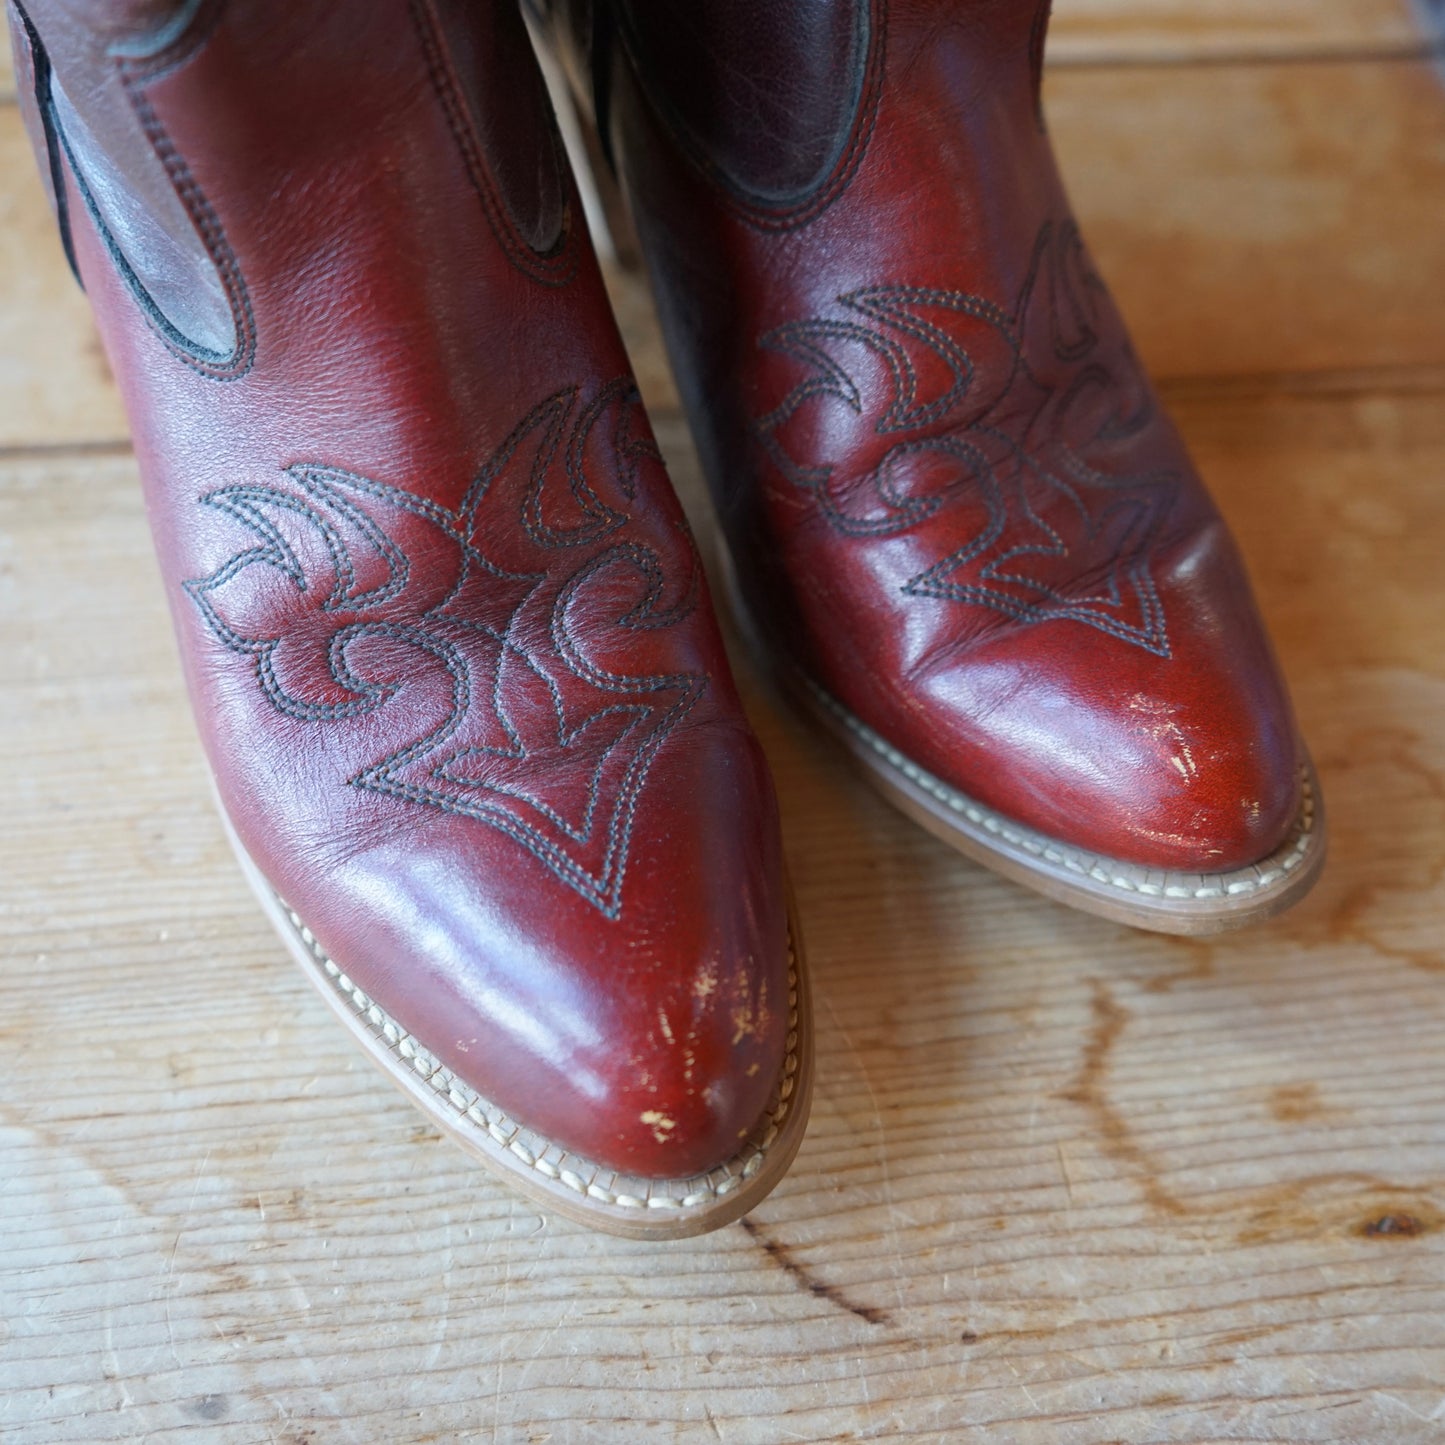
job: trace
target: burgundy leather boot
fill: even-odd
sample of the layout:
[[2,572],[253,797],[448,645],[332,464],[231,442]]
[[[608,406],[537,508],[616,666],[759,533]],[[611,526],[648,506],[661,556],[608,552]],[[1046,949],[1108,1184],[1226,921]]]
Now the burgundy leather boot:
[[735,1218],[772,1188],[796,1150],[807,1114],[810,1062],[806,983],[790,926],[773,786],[731,680],[694,546],[641,410],[519,14],[503,0],[229,0],[27,0],[10,14],[27,115],[59,217],[128,406],[162,568],[202,738],[245,869],[292,950],[368,1053],[439,1125],[548,1207],[609,1231],[653,1237],[692,1234]]
[[671,355],[728,539],[745,625],[789,688],[903,810],[962,851],[1055,898],[1118,920],[1167,931],[1209,933],[1268,916],[1298,899],[1318,875],[1326,840],[1315,780],[1236,548],[1131,350],[1124,327],[1085,250],[1056,170],[1038,102],[1048,0],[553,0],[548,15],[574,79],[594,104],[629,196]]

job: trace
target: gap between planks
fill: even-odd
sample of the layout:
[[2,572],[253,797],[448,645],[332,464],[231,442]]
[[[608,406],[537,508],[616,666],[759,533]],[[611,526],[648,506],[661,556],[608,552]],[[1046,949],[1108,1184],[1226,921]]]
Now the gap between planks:
[[1327,44],[1286,49],[1177,49],[1170,47],[1093,54],[1084,52],[1064,55],[1047,61],[1048,71],[1128,69],[1230,68],[1361,63],[1370,65],[1445,61],[1445,35],[1432,39],[1427,36],[1416,42],[1388,43],[1371,46],[1334,46]]
[[[1066,38],[1046,61],[1050,69],[1166,68],[1256,66],[1353,62],[1368,64],[1431,61],[1445,65],[1445,30],[1435,30],[1438,23],[1428,11],[1416,17],[1421,32],[1418,39],[1366,44],[1346,42],[1241,46],[1195,42],[1092,51],[1081,48],[1073,37]],[[0,107],[18,104],[9,53],[0,53]]]
[[[1309,371],[1290,371],[1168,377],[1156,381],[1156,388],[1164,401],[1257,400],[1274,398],[1343,397],[1374,395],[1419,395],[1445,392],[1445,365]],[[134,451],[129,437],[118,436],[113,438],[0,445],[0,465],[90,457],[121,457]],[[653,406],[648,411],[655,428],[686,425],[686,419],[679,406]]]

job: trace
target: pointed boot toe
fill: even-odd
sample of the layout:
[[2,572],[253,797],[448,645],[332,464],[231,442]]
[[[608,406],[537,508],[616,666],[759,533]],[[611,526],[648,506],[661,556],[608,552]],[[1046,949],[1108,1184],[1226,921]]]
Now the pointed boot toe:
[[772,785],[732,683],[696,551],[642,411],[519,13],[513,3],[164,3],[109,8],[30,0],[14,26],[27,117],[63,232],[125,398],[191,698],[224,814],[256,893],[297,958],[373,1060],[435,1123],[543,1205],[606,1231],[665,1238],[717,1227],[763,1198],[788,1165],[806,1123],[809,1021],[803,959],[789,915]]
[[805,6],[702,0],[683,9],[658,0],[555,1],[541,5],[618,161],[679,383],[727,537],[742,621],[778,677],[844,744],[883,791],[960,850],[1064,902],[1147,928],[1206,933],[1264,918],[1301,898],[1324,863],[1324,816],[1278,669],[1224,525],[1143,370],[1081,237],[1055,166],[1039,100],[1048,0],[894,5],[848,0]]

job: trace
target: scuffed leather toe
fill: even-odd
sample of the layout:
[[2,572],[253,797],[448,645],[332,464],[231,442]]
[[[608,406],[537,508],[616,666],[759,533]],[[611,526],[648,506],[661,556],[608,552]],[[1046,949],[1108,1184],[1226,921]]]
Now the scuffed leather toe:
[[[773,787],[733,685],[694,544],[642,409],[519,10],[508,0],[343,7],[311,0],[185,5],[159,30],[141,24],[159,5],[130,3],[116,12],[127,43],[100,29],[96,7],[39,0],[16,32],[27,120],[130,416],[164,581],[201,734],[244,867],[287,944],[370,1056],[442,1127],[521,1190],[599,1227],[649,1237],[716,1228],[773,1187],[800,1140],[806,1108],[770,1109],[788,1034],[788,921]],[[540,1172],[539,1147],[630,1173],[623,1183]],[[663,1195],[633,1189],[637,1176],[670,1180],[731,1161],[745,1149],[738,1173]]]
[[997,694],[1000,674],[1015,678],[1023,670],[1011,655],[993,669],[983,662],[920,689],[913,702],[930,710],[934,725],[922,749],[922,763],[933,775],[1029,828],[1086,852],[1163,871],[1224,872],[1256,862],[1275,850],[1298,818],[1301,769],[1288,719],[1245,705],[1217,712],[1211,707],[1193,711],[1145,690],[1114,697],[1108,709],[1071,690],[1066,678],[1034,676]]
[[[761,9],[703,0],[683,10],[650,0],[612,0],[618,43],[590,69],[606,75],[609,125],[684,401],[723,521],[745,609],[775,668],[899,805],[965,852],[1070,903],[1148,926],[1196,930],[1265,916],[1302,895],[1323,862],[1323,826],[1307,828],[1300,748],[1283,683],[1233,544],[1095,269],[1057,171],[1039,100],[1047,3],[854,3]],[[1264,859],[1258,877],[1192,879],[1175,874],[1225,874]],[[575,8],[551,5],[564,30]]]
[[[685,731],[656,759],[657,786],[681,802],[656,834],[634,842],[628,857],[628,895],[640,905],[600,924],[588,902],[556,892],[538,908],[543,869],[518,867],[501,846],[439,817],[424,828],[403,827],[354,855],[328,858],[327,840],[317,838],[317,866],[276,884],[328,952],[347,959],[347,972],[457,1076],[527,1127],[597,1164],[654,1179],[686,1178],[725,1162],[756,1125],[779,1081],[787,1037],[789,928],[771,791],[757,742],[735,726]],[[238,801],[242,826],[255,828]]]
[[[1159,570],[1159,596],[1172,624],[1169,655],[1123,654],[1105,642],[1060,650],[1032,629],[1007,625],[988,630],[968,648],[914,672],[884,704],[861,688],[849,702],[873,725],[893,736],[912,734],[919,761],[939,778],[1022,824],[1082,850],[1160,871],[1225,872],[1264,859],[1282,842],[1299,816],[1301,761],[1293,713],[1254,610],[1243,570],[1223,525],[1207,517],[1164,553]],[[1175,649],[1189,659],[1187,674],[1175,665]]]

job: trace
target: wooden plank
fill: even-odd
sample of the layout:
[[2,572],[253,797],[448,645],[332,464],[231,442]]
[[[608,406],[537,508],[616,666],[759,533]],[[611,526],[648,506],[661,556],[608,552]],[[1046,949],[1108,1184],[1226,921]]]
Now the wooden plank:
[[[1262,0],[1055,0],[1048,59],[1054,65],[1239,57],[1413,53],[1439,29],[1441,11],[1432,0]],[[13,99],[14,89],[8,31],[0,25],[0,102]]]
[[0,448],[123,440],[128,433],[123,411],[86,301],[67,266],[56,228],[17,107],[0,105]]
[[[757,1441],[894,1438],[1092,1445],[1118,1440],[1437,1441],[1445,1414],[1445,949],[1445,573],[1439,568],[1445,423],[1440,393],[1176,398],[1181,423],[1243,537],[1317,754],[1334,823],[1335,857],[1316,896],[1297,913],[1244,937],[1196,943],[1135,934],[1042,902],[957,859],[883,805],[743,676],[777,775],[818,993],[819,1078],[813,1126],[790,1179],[749,1221],[700,1240],[658,1247],[594,1237],[515,1200],[444,1143],[362,1063],[282,956],[227,858],[187,719],[129,457],[0,459],[0,652],[8,661],[0,734],[11,775],[0,859],[0,1439],[262,1440]],[[697,469],[679,423],[664,419],[661,436],[695,508]]]
[[[1360,63],[1056,71],[1046,86],[1051,126],[1088,238],[1134,329],[1141,353],[1161,378],[1445,364],[1445,114],[1438,80],[1424,63]],[[81,296],[66,270],[15,108],[0,107],[0,448],[69,439],[105,442],[124,435],[124,420]],[[628,277],[614,290],[648,402],[663,411],[678,404],[640,277]]]
[[1055,0],[1047,59],[1053,65],[1178,62],[1205,60],[1416,54],[1431,40],[1428,11],[1405,0],[1200,0]]
[[1445,107],[1438,78],[1426,64],[1400,62],[1055,72],[1045,86],[1049,123],[1086,237],[1132,328],[1141,354],[1160,377],[1439,365],[1445,357]]
[[[1115,1439],[1436,1440],[1443,1420],[1441,1033],[1445,849],[1439,474],[1445,461],[1439,355],[1424,346],[1438,285],[1403,326],[1397,294],[1423,275],[1438,101],[1391,108],[1387,67],[1353,67],[1317,154],[1321,99],[1275,90],[1274,121],[1211,182],[1254,178],[1216,265],[1186,245],[1175,279],[1186,321],[1144,332],[1179,296],[1140,292],[1140,268],[1169,270],[1189,169],[1159,165],[1133,186],[1141,152],[1076,145],[1096,191],[1085,224],[1249,553],[1324,774],[1336,839],[1332,867],[1308,908],[1254,936],[1207,945],[1144,938],[1063,913],[958,862],[875,801],[744,678],[785,796],[791,854],[818,975],[821,1079],[814,1127],[793,1176],[746,1227],[666,1250],[591,1238],[515,1203],[441,1143],[355,1059],[266,933],[225,855],[180,695],[128,459],[103,455],[0,462],[0,650],[10,663],[0,729],[15,775],[0,854],[0,1158],[0,1438],[405,1438],[781,1440],[887,1436],[1081,1442]],[[118,412],[103,373],[76,369],[89,328],[27,246],[0,255],[1,446],[115,438]],[[1264,201],[1276,188],[1315,217],[1332,166],[1346,201],[1379,213],[1260,242]],[[1187,150],[1188,124],[1229,136],[1236,117],[1195,100],[1154,143]],[[1150,97],[1117,76],[1076,105],[1084,124]],[[1259,264],[1271,282],[1300,268],[1293,312],[1239,282]],[[1373,344],[1335,275],[1375,255],[1350,285],[1385,318]],[[659,427],[694,503],[697,478],[678,422]],[[1242,348],[1229,297],[1260,321],[1260,355]],[[77,334],[47,352],[34,341],[58,317]]]
[[[1055,70],[1044,87],[1050,127],[1085,236],[1132,329],[1141,355],[1160,381],[1439,367],[1445,364],[1445,109],[1439,80],[1427,63],[1384,62]],[[611,275],[615,304],[646,399],[659,412],[679,405],[641,276]]]

